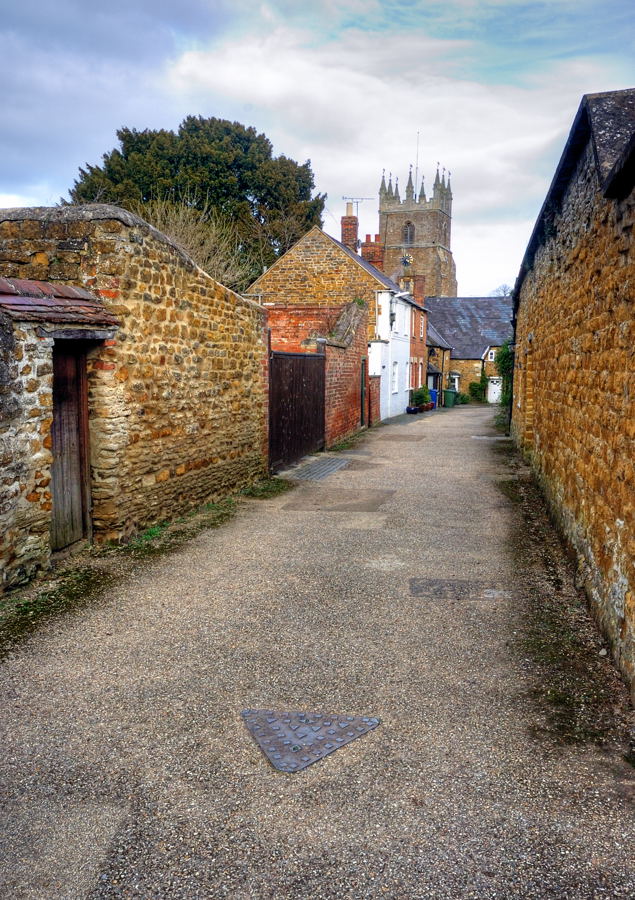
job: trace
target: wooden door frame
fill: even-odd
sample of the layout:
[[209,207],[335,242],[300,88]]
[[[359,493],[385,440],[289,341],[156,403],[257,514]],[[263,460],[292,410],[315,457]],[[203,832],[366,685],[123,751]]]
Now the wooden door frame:
[[[92,512],[92,495],[90,479],[90,444],[87,365],[87,354],[96,342],[86,341],[82,332],[75,334],[71,332],[63,338],[54,340],[52,355],[53,369],[55,373],[54,359],[56,352],[65,352],[76,357],[76,386],[78,402],[78,431],[82,529],[82,536],[77,541],[92,540],[93,533]],[[58,548],[54,553],[64,553],[67,548]],[[55,397],[53,397],[53,409],[55,409]]]

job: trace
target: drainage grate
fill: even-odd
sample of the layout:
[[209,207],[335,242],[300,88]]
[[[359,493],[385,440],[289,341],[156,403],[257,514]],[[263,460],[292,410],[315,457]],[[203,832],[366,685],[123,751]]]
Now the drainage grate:
[[260,748],[275,768],[286,773],[298,772],[372,730],[380,724],[380,719],[375,717],[345,716],[334,714],[245,709],[241,714],[247,728]]
[[349,464],[350,460],[343,458],[333,458],[327,457],[320,459],[312,460],[299,466],[295,469],[288,472],[288,477],[292,479],[316,481],[324,478],[336,471],[345,467]]
[[451,579],[411,578],[409,583],[411,595],[432,600],[436,599],[455,600],[476,600],[491,601],[506,600],[511,597],[511,593],[497,585],[489,582],[471,580]]

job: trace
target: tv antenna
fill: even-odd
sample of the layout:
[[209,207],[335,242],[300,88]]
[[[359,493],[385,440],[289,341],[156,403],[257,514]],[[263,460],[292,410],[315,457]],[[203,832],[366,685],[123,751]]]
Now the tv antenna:
[[349,197],[343,196],[342,199],[355,204],[355,215],[358,216],[359,212],[359,202],[374,200],[376,198],[362,197]]

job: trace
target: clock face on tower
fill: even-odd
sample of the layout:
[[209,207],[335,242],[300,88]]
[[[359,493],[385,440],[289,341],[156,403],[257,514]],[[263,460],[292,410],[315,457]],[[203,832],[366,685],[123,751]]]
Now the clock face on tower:
[[401,257],[401,264],[404,266],[410,266],[413,261],[412,255],[404,251]]

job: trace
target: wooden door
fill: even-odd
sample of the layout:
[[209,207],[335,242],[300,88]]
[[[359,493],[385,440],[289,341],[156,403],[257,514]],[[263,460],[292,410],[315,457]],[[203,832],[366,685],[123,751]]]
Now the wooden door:
[[88,491],[87,467],[88,463],[88,431],[86,369],[85,347],[78,341],[55,341],[53,353],[53,400],[51,493],[52,499],[51,545],[53,550],[60,550],[87,536],[89,520],[87,507]]
[[303,456],[323,448],[325,440],[325,355],[289,353],[275,351],[270,354],[270,416],[269,431],[270,469],[275,471],[298,460]]

